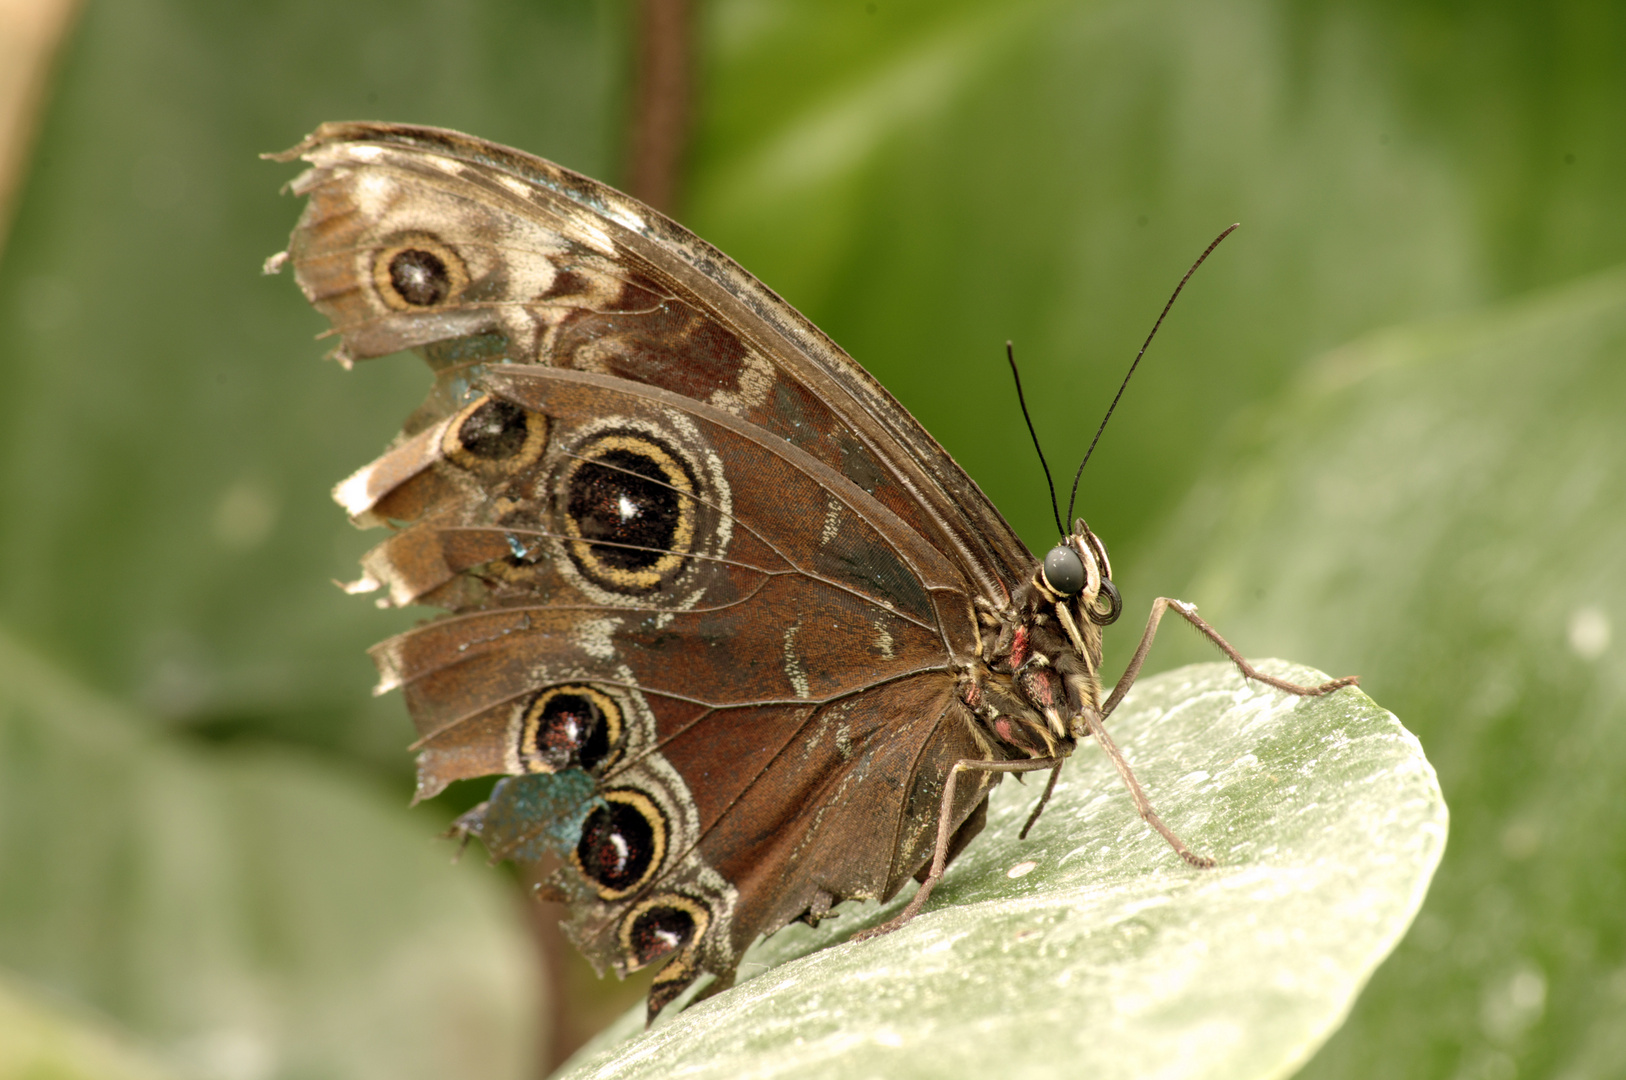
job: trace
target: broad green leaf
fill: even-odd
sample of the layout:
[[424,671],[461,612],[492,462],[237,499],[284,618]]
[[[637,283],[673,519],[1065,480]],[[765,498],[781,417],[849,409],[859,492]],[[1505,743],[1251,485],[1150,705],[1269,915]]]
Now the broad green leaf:
[[821,0],[720,0],[705,6],[705,81],[687,222],[797,304],[880,378],[960,460],[1038,551],[1053,542],[1048,503],[1002,359],[1003,341],[1014,338],[1039,431],[1058,469],[1069,473],[1174,283],[1222,226],[1243,223],[1189,286],[1154,344],[1083,479],[1080,509],[1127,566],[1155,520],[1174,507],[1236,409],[1272,396],[1305,358],[1383,325],[1470,306],[1626,259],[1625,145],[1618,132],[1626,107],[1626,8],[1611,3],[1299,2],[1287,0],[903,0],[832,5]]
[[[1287,1075],[1337,1026],[1370,973],[1407,928],[1426,891],[1446,839],[1446,809],[1429,762],[1399,720],[1353,688],[1321,699],[1298,699],[1244,680],[1226,664],[1192,666],[1144,681],[1113,718],[1112,727],[1167,823],[1220,865],[1209,872],[1189,868],[1139,819],[1106,757],[1087,744],[1067,765],[1054,799],[1027,841],[1016,839],[1041,785],[1005,783],[994,793],[987,829],[957,861],[921,917],[890,936],[870,942],[836,944],[901,907],[850,906],[817,930],[789,927],[747,954],[739,986],[640,1033],[640,1009],[571,1061],[566,1077],[886,1076],[891,1077],[1275,1077]],[[1313,683],[1326,677],[1303,666],[1269,662],[1271,674]]]
[[1453,810],[1453,840],[1427,904],[1408,940],[1379,974],[1348,1025],[1306,1072],[1306,1077],[1617,1076],[1626,1060],[1626,976],[1620,946],[1626,938],[1626,825],[1619,793],[1626,762],[1626,276],[1625,268],[1488,310],[1378,334],[1327,355],[1294,390],[1239,430],[1239,447],[1171,524],[1160,562],[1179,591],[1244,649],[1287,652],[1363,678],[1363,685],[1408,718],[1434,761]]
[[132,1040],[103,1021],[42,998],[13,979],[0,978],[0,1080],[173,1080],[173,1074],[132,1044]]
[[284,752],[190,750],[152,732],[152,724],[81,689],[0,635],[0,912],[0,966],[116,1018],[156,1053],[189,1076],[227,1080],[336,1076],[356,1079],[528,1076],[541,1013],[530,951],[501,878],[481,866],[450,866],[451,847],[431,840],[435,819],[425,811],[405,822],[384,797],[316,762]]

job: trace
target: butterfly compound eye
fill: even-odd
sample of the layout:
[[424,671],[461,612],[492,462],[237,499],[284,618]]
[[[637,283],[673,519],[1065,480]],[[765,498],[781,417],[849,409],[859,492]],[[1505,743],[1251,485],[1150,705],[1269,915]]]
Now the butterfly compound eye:
[[1064,596],[1074,596],[1083,591],[1087,581],[1087,574],[1081,558],[1076,551],[1066,545],[1057,545],[1048,552],[1043,562],[1042,571],[1046,583],[1057,593]]

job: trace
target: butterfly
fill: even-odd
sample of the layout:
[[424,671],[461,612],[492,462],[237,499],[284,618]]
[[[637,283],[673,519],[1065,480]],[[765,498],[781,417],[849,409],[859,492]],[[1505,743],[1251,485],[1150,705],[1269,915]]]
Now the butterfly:
[[1037,560],[973,481],[877,381],[785,302],[716,249],[636,200],[548,161],[452,131],[375,123],[329,123],[275,159],[309,163],[290,189],[307,200],[287,250],[267,261],[268,273],[291,264],[299,288],[332,325],[343,364],[411,349],[433,369],[434,387],[385,453],[334,489],[356,524],[388,528],[350,592],[382,591],[381,606],[430,605],[445,613],[373,648],[382,691],[401,689],[417,729],[417,799],[431,798],[455,780],[499,775],[490,798],[459,821],[494,854],[548,868],[539,895],[569,905],[565,932],[596,967],[624,973],[663,961],[647,999],[650,1019],[705,972],[725,989],[749,943],[796,920],[816,925],[844,899],[889,899],[914,878],[922,887],[885,933],[915,916],[947,866],[984,825],[989,790],[1008,772],[1058,771],[1080,741],[1092,737],[1112,756],[1142,815],[1192,865],[1208,865],[1160,821],[1102,724],[1134,682],[1164,611],[1173,609],[1221,646],[1246,675],[1297,694],[1325,694],[1354,679],[1303,687],[1259,674],[1185,603],[1159,598],[1134,657],[1110,693],[1102,689],[1102,632],[1122,611],[1105,545],[1080,518]]

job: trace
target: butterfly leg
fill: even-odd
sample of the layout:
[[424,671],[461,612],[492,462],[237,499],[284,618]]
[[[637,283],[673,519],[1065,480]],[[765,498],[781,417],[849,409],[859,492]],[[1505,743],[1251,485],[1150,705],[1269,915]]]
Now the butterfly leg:
[[1158,817],[1126,760],[1103,726],[1102,720],[1116,709],[1134,682],[1148,654],[1163,614],[1171,607],[1223,650],[1244,676],[1302,697],[1322,695],[1358,682],[1353,675],[1314,686],[1306,686],[1274,678],[1258,671],[1211,626],[1197,615],[1195,607],[1182,601],[1160,597],[1154,603],[1142,638],[1124,673],[1098,714],[1086,708],[1084,717],[1087,728],[1108,755],[1129,791],[1142,818],[1156,830],[1186,862],[1201,869],[1215,866],[1213,859],[1195,853]]
[[909,903],[899,915],[885,923],[853,935],[851,940],[858,941],[880,936],[898,929],[910,921],[919,913],[946,870],[950,843],[957,827],[953,819],[954,798],[958,775],[970,771],[1016,773],[1058,769],[1064,759],[1056,756],[1008,761],[993,761],[981,759],[960,759],[949,772],[942,798],[934,854],[930,871]]
[[1133,684],[1149,652],[1161,619],[1166,610],[1171,607],[1220,648],[1237,667],[1244,676],[1292,694],[1303,696],[1319,696],[1359,682],[1357,675],[1339,678],[1314,686],[1306,686],[1275,678],[1258,671],[1216,630],[1197,614],[1195,606],[1179,600],[1159,596],[1153,604],[1146,628],[1139,644],[1125,671],[1101,710],[1101,717],[1110,716]]
[[1157,815],[1121,751],[1105,730],[1100,717],[1093,710],[1085,709],[1084,716],[1086,726],[1112,762],[1130,793],[1140,816],[1159,833],[1188,864],[1201,869],[1213,868],[1215,859],[1193,852]]
[[1042,813],[1049,801],[1058,782],[1062,764],[1058,763],[1051,771],[1051,775],[1041,796],[1019,834],[1018,840],[1026,839],[1027,835]]

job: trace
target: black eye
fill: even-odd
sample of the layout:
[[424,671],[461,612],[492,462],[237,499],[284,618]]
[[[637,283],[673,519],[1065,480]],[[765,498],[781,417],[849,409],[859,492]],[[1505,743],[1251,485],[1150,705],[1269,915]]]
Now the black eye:
[[1064,596],[1078,595],[1085,588],[1087,576],[1083,561],[1076,551],[1065,545],[1057,545],[1048,552],[1043,563],[1042,572],[1046,583],[1057,593]]

